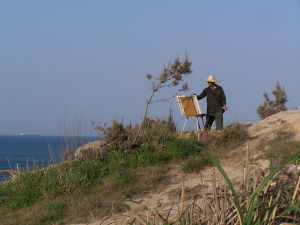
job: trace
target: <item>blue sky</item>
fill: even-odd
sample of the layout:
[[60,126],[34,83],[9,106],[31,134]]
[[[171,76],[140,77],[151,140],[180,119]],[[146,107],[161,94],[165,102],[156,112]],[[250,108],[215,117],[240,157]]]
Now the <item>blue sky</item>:
[[[0,80],[0,134],[17,134],[21,132],[31,134],[62,135],[65,127],[68,133],[78,132],[73,127],[80,122],[82,133],[87,135],[94,134],[90,121],[109,122],[115,118],[129,122],[139,122],[143,114],[145,100],[150,93],[149,86],[145,76],[148,72],[158,76],[163,67],[178,55],[182,58],[187,51],[192,61],[192,74],[186,77],[191,89],[185,94],[200,93],[207,84],[200,79],[214,73],[226,92],[230,111],[225,113],[225,123],[239,121],[258,121],[256,107],[264,101],[261,95],[265,91],[270,93],[278,80],[284,86],[289,98],[288,107],[299,106],[300,58],[300,0],[255,0],[251,1],[235,0],[212,0],[208,1],[196,0],[183,1],[175,0],[119,0],[79,1],[75,0],[23,1],[8,0],[0,2]],[[169,103],[151,105],[150,116],[167,116]],[[174,117],[180,128],[184,119],[179,113],[177,103],[173,101]],[[205,101],[200,101],[201,107],[205,110]],[[189,128],[194,128],[194,122],[190,122]],[[168,90],[164,95],[170,94],[172,90]]]

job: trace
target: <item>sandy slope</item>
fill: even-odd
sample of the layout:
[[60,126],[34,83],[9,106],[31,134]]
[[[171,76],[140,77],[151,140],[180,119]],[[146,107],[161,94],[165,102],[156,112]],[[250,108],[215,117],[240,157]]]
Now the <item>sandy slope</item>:
[[[265,170],[269,165],[269,161],[262,157],[266,147],[265,142],[274,138],[276,133],[278,130],[295,132],[295,139],[300,140],[300,110],[292,110],[290,111],[280,112],[261,121],[251,124],[248,129],[251,136],[255,138],[241,146],[229,152],[221,161],[222,166],[232,181],[237,184],[243,176],[247,155],[249,155],[250,160],[255,161],[256,166]],[[184,174],[179,164],[171,169],[168,175],[172,177],[171,180],[170,185],[164,189],[149,193],[141,198],[133,199],[153,210],[165,208],[171,205],[177,200],[171,193],[182,188],[182,181],[184,181],[184,187],[187,189],[192,189],[200,186],[210,186],[211,182],[212,176],[217,176],[217,179],[221,181],[222,179],[219,174],[215,175],[216,173],[215,168],[211,167],[206,168],[197,173],[188,174]],[[133,211],[120,214],[117,214],[107,219],[102,223],[104,218],[100,219],[100,218],[81,225],[112,224],[122,224],[122,221],[136,211],[141,211],[139,205],[131,204],[132,210]]]

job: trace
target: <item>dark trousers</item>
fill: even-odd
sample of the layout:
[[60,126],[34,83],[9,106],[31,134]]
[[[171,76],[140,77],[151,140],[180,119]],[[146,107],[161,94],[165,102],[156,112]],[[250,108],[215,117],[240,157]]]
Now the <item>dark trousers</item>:
[[221,130],[223,127],[223,111],[218,111],[212,112],[214,111],[208,111],[207,114],[205,128],[209,130],[210,130],[214,121],[216,121],[216,128],[217,130]]

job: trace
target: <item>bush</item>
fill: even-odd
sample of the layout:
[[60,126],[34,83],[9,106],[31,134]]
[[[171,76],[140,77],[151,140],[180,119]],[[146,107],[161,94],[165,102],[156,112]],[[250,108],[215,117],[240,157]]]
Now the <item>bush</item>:
[[270,99],[267,93],[263,93],[263,96],[265,99],[264,103],[262,104],[257,108],[257,112],[260,118],[263,119],[271,115],[278,113],[278,112],[287,110],[287,109],[285,105],[288,100],[287,97],[286,93],[282,86],[281,86],[279,82],[277,82],[277,83],[274,90],[272,91],[273,97],[274,95],[274,100],[270,100]]
[[111,126],[112,127],[107,127],[100,125],[102,124],[97,124],[93,122],[94,129],[98,132],[101,137],[103,136],[105,140],[109,144],[104,147],[104,152],[108,152],[105,150],[119,150],[124,151],[130,149],[131,149],[133,141],[134,141],[135,134],[138,130],[138,126],[132,127],[132,125],[124,126],[124,124],[123,123],[119,123],[117,120],[113,120]]
[[141,147],[145,147],[149,150],[154,151],[159,151],[163,149],[166,145],[174,140],[177,136],[176,131],[176,127],[172,119],[167,120],[157,119],[146,119],[143,124],[140,131],[138,136],[136,138],[139,128],[138,124],[134,126],[130,125],[126,126],[120,123],[115,120],[113,120],[111,127],[104,127],[99,124],[94,123],[94,127],[98,132],[104,136],[105,140],[108,144],[104,146],[102,151],[108,153],[106,152],[117,150],[127,153],[134,149],[137,149]]

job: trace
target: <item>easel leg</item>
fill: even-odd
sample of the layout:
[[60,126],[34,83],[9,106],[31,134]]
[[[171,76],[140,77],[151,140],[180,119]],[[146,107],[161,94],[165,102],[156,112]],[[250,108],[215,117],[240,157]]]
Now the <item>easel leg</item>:
[[180,137],[182,136],[183,132],[187,122],[188,118],[189,117],[187,117],[184,123],[184,125],[181,132]]
[[201,129],[199,121],[199,119],[200,118],[196,117],[197,125],[197,137],[199,142],[200,140],[200,133]]
[[203,124],[203,128],[205,128],[204,119],[203,121],[203,116],[201,116],[202,124]]

